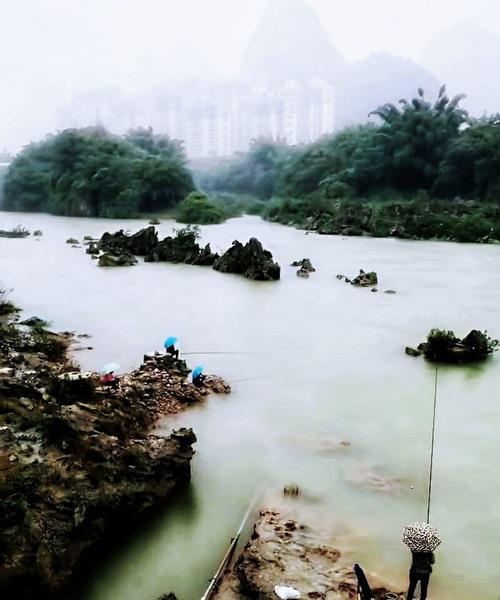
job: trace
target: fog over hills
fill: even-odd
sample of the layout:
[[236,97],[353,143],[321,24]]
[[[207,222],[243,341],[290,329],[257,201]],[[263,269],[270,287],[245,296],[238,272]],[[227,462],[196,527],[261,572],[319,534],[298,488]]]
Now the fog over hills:
[[463,22],[444,32],[430,43],[424,51],[421,58],[421,64],[431,71],[441,80],[446,83],[451,92],[462,92],[467,94],[467,100],[462,104],[474,114],[479,115],[485,112],[491,113],[500,111],[500,35],[472,22]]
[[423,88],[427,97],[433,97],[438,91],[440,83],[432,74],[419,65],[412,61],[386,53],[374,53],[364,60],[349,65],[339,86],[337,101],[336,127],[367,121],[369,113],[380,105],[389,102],[397,103],[399,99],[412,97],[416,94],[419,87]]
[[317,78],[336,80],[345,68],[345,62],[339,51],[334,47],[318,17],[304,0],[271,0],[243,55],[240,76],[245,81],[268,83],[280,83],[287,80],[303,81]]

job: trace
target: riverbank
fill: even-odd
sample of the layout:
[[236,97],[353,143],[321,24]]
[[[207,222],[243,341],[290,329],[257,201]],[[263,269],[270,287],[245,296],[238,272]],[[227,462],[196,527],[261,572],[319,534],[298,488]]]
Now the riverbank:
[[[352,567],[336,546],[336,536],[325,522],[320,526],[305,522],[302,515],[293,506],[288,505],[277,508],[264,508],[259,511],[259,517],[254,526],[251,538],[234,564],[224,575],[217,591],[213,597],[216,600],[246,600],[257,597],[261,600],[276,600],[275,586],[291,587],[299,592],[301,598],[332,600],[351,600],[356,598],[357,583]],[[366,572],[375,600],[404,597],[400,592],[390,592],[388,584],[380,581],[378,577]]]
[[19,325],[15,312],[0,321],[0,519],[2,530],[0,541],[0,589],[6,597],[32,598],[39,593],[48,598],[68,585],[83,553],[98,543],[109,529],[135,520],[188,482],[196,437],[191,429],[181,428],[165,437],[150,434],[158,419],[165,415],[177,413],[194,404],[202,402],[211,391],[228,393],[231,389],[217,377],[206,377],[203,388],[198,389],[185,381],[189,370],[184,362],[159,354],[147,355],[139,368],[119,379],[116,386],[102,385],[97,374],[83,373],[69,358],[72,335],[48,332],[41,324],[33,327]]
[[500,238],[500,205],[476,201],[454,200],[408,199],[380,201],[372,201],[365,199],[331,200],[308,197],[301,199],[275,199],[255,204],[255,212],[259,214],[266,220],[327,235],[390,237],[413,240],[437,240],[470,243],[497,243]]

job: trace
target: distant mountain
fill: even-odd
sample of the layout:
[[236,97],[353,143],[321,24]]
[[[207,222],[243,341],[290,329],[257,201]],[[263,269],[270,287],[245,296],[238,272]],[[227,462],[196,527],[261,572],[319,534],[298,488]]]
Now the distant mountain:
[[427,97],[433,97],[438,91],[440,83],[434,76],[413,61],[386,53],[376,53],[363,60],[352,64],[347,68],[338,89],[337,101],[336,128],[348,125],[367,121],[369,113],[382,104],[389,102],[397,103],[399,99],[412,97],[416,94],[419,87],[423,88]]
[[441,80],[446,83],[451,93],[467,93],[467,100],[461,104],[475,115],[500,112],[500,35],[472,22],[463,22],[444,32],[427,46],[422,55],[420,62]]
[[305,81],[316,78],[328,80],[337,80],[346,63],[331,42],[328,35],[317,16],[304,0],[271,0],[243,56],[240,77],[244,81],[272,84],[288,80]]

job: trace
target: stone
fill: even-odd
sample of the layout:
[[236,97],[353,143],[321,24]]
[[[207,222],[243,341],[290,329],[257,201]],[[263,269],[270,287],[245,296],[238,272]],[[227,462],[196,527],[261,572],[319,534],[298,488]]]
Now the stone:
[[128,253],[140,256],[145,256],[153,252],[158,244],[158,236],[154,226],[150,226],[139,231],[132,235],[125,234],[122,229],[115,233],[105,232],[99,242],[99,248],[103,251],[112,254],[121,254]]
[[311,261],[307,258],[304,258],[298,261],[294,261],[290,266],[299,267],[309,272],[315,272],[316,270],[312,265]]
[[40,230],[36,230],[33,232],[33,236],[35,237],[39,237],[43,236],[43,232]]
[[86,250],[86,253],[90,255],[98,255],[100,252],[98,245],[94,242],[90,242]]
[[309,278],[310,274],[310,272],[302,267],[296,272],[296,274],[297,276],[303,278]]
[[373,271],[371,272],[364,272],[361,268],[359,275],[353,279],[350,283],[355,286],[366,287],[371,287],[377,284],[378,280],[377,273]]
[[263,281],[280,280],[280,266],[273,261],[272,254],[263,248],[261,243],[255,238],[251,238],[248,243],[244,245],[235,239],[230,249],[225,252],[222,256],[215,261],[213,268],[218,271],[226,273],[233,273],[240,274],[249,279]]
[[78,240],[74,238],[68,238],[66,241],[67,245],[68,244],[74,245],[79,244],[79,240]]
[[130,255],[121,255],[117,256],[106,253],[103,253],[99,258],[98,266],[103,267],[134,266],[138,261],[134,256]]
[[389,295],[393,295],[397,292],[391,289],[388,290],[385,290],[384,293]]
[[160,220],[158,218],[154,217],[149,222],[150,225],[160,225]]
[[31,327],[44,326],[46,323],[46,321],[36,316],[33,316],[20,322],[21,325],[23,325]]
[[408,347],[405,348],[405,353],[410,356],[414,357],[418,357],[422,355],[422,351],[408,346]]

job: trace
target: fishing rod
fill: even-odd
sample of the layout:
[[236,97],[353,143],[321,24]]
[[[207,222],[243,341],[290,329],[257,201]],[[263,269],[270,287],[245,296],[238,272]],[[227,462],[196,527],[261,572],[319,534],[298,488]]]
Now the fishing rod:
[[438,368],[437,366],[435,372],[434,391],[433,414],[432,428],[431,447],[430,463],[429,474],[428,491],[427,512],[427,523],[429,523],[430,517],[430,511],[431,497],[432,487],[433,465],[434,452],[435,432],[436,413],[437,399],[438,375]]
[[213,351],[211,352],[182,352],[180,353],[184,356],[191,355],[249,355],[254,354],[256,353],[244,352],[227,352],[217,351]]

